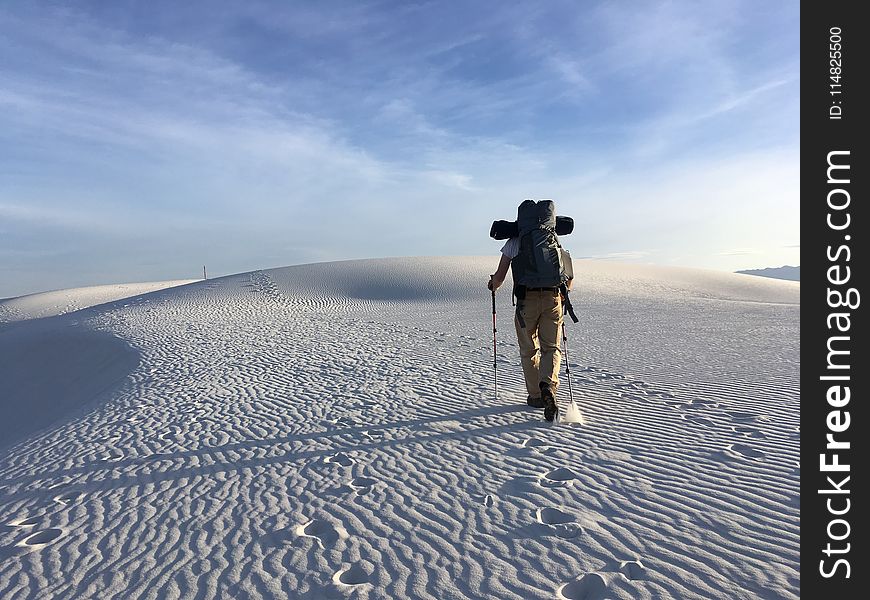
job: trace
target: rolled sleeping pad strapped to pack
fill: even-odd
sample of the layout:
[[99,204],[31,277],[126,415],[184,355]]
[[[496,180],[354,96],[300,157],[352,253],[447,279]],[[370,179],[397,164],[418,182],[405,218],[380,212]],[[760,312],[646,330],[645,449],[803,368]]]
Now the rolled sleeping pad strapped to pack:
[[512,237],[516,237],[518,233],[518,229],[516,221],[495,220],[492,224],[490,232],[490,237],[497,240],[501,240],[508,239]]
[[[518,236],[519,232],[517,221],[498,220],[493,222],[490,232],[490,237],[499,240],[507,239]],[[556,235],[568,235],[572,233],[574,228],[574,223],[573,218],[565,216],[557,216],[555,229]]]

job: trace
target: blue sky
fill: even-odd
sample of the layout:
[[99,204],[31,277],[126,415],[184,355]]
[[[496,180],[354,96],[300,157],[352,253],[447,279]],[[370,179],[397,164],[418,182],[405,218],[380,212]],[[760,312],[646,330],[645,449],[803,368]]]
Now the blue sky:
[[618,2],[130,2],[12,2],[0,7],[0,297],[88,284],[196,277],[205,263],[213,275],[316,261],[400,255],[497,255],[499,244],[486,236],[492,219],[512,219],[522,198],[553,198],[561,214],[574,216],[577,228],[564,242],[575,256],[731,270],[799,263],[799,6],[797,2],[680,1]]

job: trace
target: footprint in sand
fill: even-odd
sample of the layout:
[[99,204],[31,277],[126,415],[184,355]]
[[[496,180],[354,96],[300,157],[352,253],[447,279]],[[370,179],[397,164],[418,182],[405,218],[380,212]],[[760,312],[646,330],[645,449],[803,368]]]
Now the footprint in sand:
[[718,402],[708,400],[704,399],[697,398],[689,401],[683,404],[681,408],[689,410],[700,410],[716,408],[720,405]]
[[375,401],[369,400],[361,400],[351,405],[355,408],[363,410],[371,410],[381,408],[381,403]]
[[382,441],[384,438],[384,434],[380,432],[363,431],[361,435],[370,443],[376,443]]
[[68,492],[54,497],[53,500],[58,503],[67,506],[71,504],[81,496],[78,492]]
[[565,600],[601,600],[606,597],[608,585],[608,581],[604,574],[594,572],[585,574],[582,578],[562,585],[557,591],[557,598]]
[[18,527],[29,528],[34,526],[41,522],[43,518],[41,517],[28,517],[30,518],[17,519],[10,522],[7,525],[11,527]]
[[33,549],[39,549],[47,545],[58,538],[63,534],[63,530],[59,528],[49,528],[31,534],[16,544],[15,546]]
[[624,576],[630,580],[642,580],[647,579],[647,575],[646,568],[639,559],[631,561],[622,561],[620,565],[620,571]]
[[101,460],[105,462],[116,462],[124,459],[124,454],[117,450],[113,450],[105,453]]
[[695,425],[699,425],[705,427],[712,428],[716,428],[717,424],[712,419],[705,417],[689,415],[683,415],[683,419]]
[[746,437],[751,438],[757,438],[755,439],[765,438],[766,436],[763,432],[753,427],[749,426],[735,426],[731,428],[737,433],[741,434]]
[[356,564],[341,569],[333,575],[333,582],[340,587],[351,587],[360,586],[368,584],[371,576],[367,569],[360,565]]
[[540,453],[547,454],[551,454],[556,451],[556,448],[547,444],[539,439],[533,437],[523,441],[522,448],[528,449]]
[[366,477],[355,477],[349,484],[350,487],[359,494],[365,494],[369,492],[377,482],[375,479]]
[[343,467],[349,467],[355,464],[357,462],[347,455],[340,452],[333,455],[324,458],[324,463],[331,464],[336,464]]
[[693,404],[698,406],[711,407],[715,407],[719,406],[719,402],[713,399],[706,397],[702,396],[698,396],[693,399]]
[[622,375],[607,373],[602,372],[594,377],[600,380],[608,380],[617,379],[621,380],[625,377]]
[[555,508],[546,507],[537,509],[536,516],[539,523],[551,525],[560,525],[575,522],[574,516]]
[[539,477],[539,482],[542,486],[549,487],[565,487],[572,486],[575,480],[579,479],[576,473],[567,468],[561,467],[545,473]]
[[576,521],[574,516],[559,509],[550,507],[540,508],[536,511],[536,518],[539,523],[550,526],[558,536],[566,539],[576,537],[583,533],[583,529]]
[[766,456],[764,452],[755,449],[745,444],[735,443],[727,446],[726,450],[744,457],[756,460],[763,460]]
[[314,519],[297,526],[294,530],[297,536],[307,538],[315,539],[322,549],[339,541],[348,538],[348,532],[343,527],[334,525],[326,521]]
[[760,416],[754,413],[739,411],[734,411],[725,413],[730,417],[735,421],[741,423],[752,423],[757,421],[762,420]]

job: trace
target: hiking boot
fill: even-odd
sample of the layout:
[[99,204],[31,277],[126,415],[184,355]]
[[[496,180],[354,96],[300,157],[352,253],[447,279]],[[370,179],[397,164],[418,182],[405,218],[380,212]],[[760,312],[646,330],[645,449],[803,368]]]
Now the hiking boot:
[[542,397],[537,397],[527,396],[527,405],[534,408],[541,408],[545,407],[545,403]]
[[542,400],[544,404],[544,417],[546,421],[553,422],[558,415],[558,407],[549,383],[541,382],[540,387],[542,396]]

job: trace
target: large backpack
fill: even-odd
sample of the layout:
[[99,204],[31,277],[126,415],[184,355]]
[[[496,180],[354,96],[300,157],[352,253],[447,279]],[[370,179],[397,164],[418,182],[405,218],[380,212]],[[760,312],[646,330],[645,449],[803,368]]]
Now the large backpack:
[[519,205],[517,223],[520,246],[519,253],[511,262],[514,285],[514,294],[517,299],[517,318],[521,327],[526,328],[522,313],[526,290],[530,288],[558,288],[561,293],[564,309],[574,322],[578,321],[569,298],[566,283],[573,275],[573,270],[570,264],[570,256],[563,252],[556,233],[556,220],[555,207],[552,200],[525,200]]
[[542,200],[538,202],[526,200],[519,205],[517,223],[520,248],[519,253],[511,262],[514,285],[529,288],[561,287],[568,279],[562,259],[561,248],[556,232],[556,215],[553,200]]

